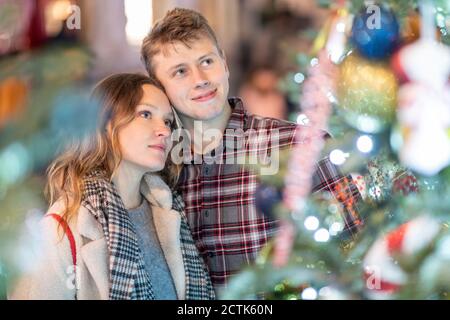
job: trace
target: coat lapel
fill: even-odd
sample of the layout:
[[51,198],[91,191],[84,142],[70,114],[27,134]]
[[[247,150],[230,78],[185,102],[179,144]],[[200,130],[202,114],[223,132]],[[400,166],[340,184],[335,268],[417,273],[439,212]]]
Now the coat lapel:
[[[81,207],[77,221],[77,227],[78,233],[86,240],[80,249],[80,255],[84,264],[84,265],[98,289],[100,298],[106,300],[109,298],[109,272],[108,249],[106,240],[99,224],[96,220],[85,208]],[[80,279],[80,283],[87,283],[86,279]]]

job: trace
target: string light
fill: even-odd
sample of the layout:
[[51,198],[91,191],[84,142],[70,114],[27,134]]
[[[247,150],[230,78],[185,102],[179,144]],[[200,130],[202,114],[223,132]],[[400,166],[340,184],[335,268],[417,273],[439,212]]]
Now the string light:
[[359,137],[357,141],[357,147],[360,151],[364,153],[368,153],[372,151],[373,149],[373,140],[367,135],[363,135]]
[[340,165],[344,164],[349,155],[348,153],[344,153],[342,150],[336,149],[331,152],[329,157],[331,162],[336,165]]
[[302,82],[305,80],[305,76],[301,73],[296,73],[294,76],[294,81],[298,84],[304,83]]
[[330,235],[327,229],[322,228],[315,232],[314,237],[315,241],[320,242],[326,242],[329,240],[330,236]]
[[316,217],[312,216],[310,216],[305,219],[304,224],[305,228],[312,231],[316,230],[319,226],[319,221]]
[[302,299],[305,300],[315,300],[317,297],[317,291],[313,288],[309,287],[309,288],[304,289],[301,295]]
[[319,291],[319,295],[322,297],[327,297],[331,295],[332,291],[329,287],[326,286],[322,288]]
[[343,226],[342,223],[338,222],[334,222],[330,227],[330,235],[334,236],[336,235],[343,230]]
[[303,125],[307,125],[309,122],[309,118],[304,114],[299,114],[297,118],[297,124]]

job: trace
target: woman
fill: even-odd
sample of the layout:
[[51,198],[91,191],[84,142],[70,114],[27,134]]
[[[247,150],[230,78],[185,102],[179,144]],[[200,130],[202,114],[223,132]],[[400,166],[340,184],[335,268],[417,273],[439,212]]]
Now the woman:
[[45,246],[34,272],[30,275],[21,279],[12,297],[20,299],[214,299],[214,293],[207,270],[195,247],[179,197],[167,185],[175,185],[179,170],[168,158],[171,145],[171,132],[174,125],[174,116],[168,98],[148,77],[135,74],[117,74],[100,81],[92,95],[100,101],[99,125],[97,132],[89,138],[74,145],[53,162],[48,171],[48,190],[51,206],[42,223]]

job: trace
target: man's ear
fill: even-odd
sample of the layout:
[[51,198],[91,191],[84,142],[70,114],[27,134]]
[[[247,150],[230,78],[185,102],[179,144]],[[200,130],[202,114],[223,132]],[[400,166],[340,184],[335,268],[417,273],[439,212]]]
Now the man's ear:
[[224,60],[225,69],[228,76],[229,78],[229,70],[226,56],[224,50],[221,49],[220,53],[221,52],[222,59]]

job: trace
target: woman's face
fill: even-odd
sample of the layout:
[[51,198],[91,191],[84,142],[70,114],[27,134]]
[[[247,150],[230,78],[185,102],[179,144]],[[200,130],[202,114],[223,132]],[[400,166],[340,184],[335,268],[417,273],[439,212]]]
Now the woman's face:
[[118,138],[122,154],[122,161],[129,164],[136,166],[146,172],[155,172],[163,169],[172,145],[171,136],[171,128],[174,118],[171,106],[167,97],[161,90],[154,86],[146,84],[142,86],[143,94],[142,99],[136,107],[134,119],[118,132]]

